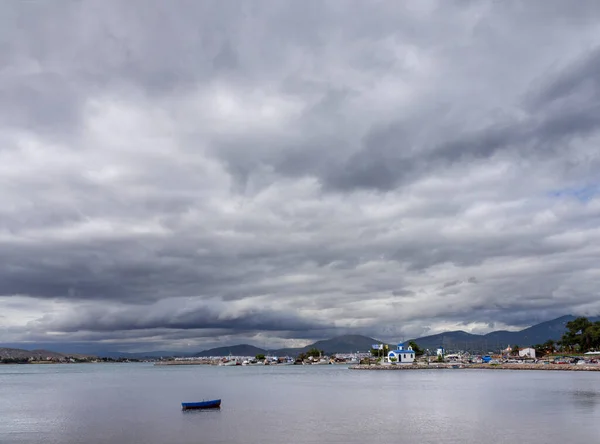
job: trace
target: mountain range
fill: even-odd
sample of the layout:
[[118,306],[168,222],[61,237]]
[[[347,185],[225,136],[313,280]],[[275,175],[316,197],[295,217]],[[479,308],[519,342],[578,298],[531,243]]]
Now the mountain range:
[[[498,351],[510,345],[529,346],[543,343],[550,339],[556,341],[560,339],[566,330],[566,323],[577,318],[571,315],[567,315],[526,328],[520,331],[494,331],[484,335],[471,334],[461,330],[446,332],[439,334],[410,339],[414,341],[423,349],[428,349],[433,351],[442,346],[448,351],[457,350],[480,351],[478,352]],[[287,355],[294,356],[314,348],[321,350],[325,353],[350,353],[358,351],[368,351],[373,344],[382,342],[369,337],[357,335],[347,335],[319,341],[301,348],[286,348],[274,350],[266,350],[245,344],[228,347],[215,348],[196,353],[195,356],[224,356],[229,354],[241,356],[253,356],[260,353],[277,355],[282,356]],[[600,320],[600,318],[590,318],[591,321]],[[395,348],[395,344],[387,344]]]
[[86,355],[76,354],[66,354],[53,351],[37,349],[35,350],[29,350],[13,348],[0,348],[0,360],[5,359],[29,359],[44,360],[48,358],[58,359],[63,358],[72,357],[76,357],[80,358],[87,357]]
[[246,344],[242,344],[229,347],[228,346],[215,348],[195,353],[194,356],[202,357],[215,356],[225,356],[230,354],[240,356],[254,356],[258,354],[269,354],[279,356],[295,356],[314,348],[321,350],[325,353],[346,353],[369,350],[376,340],[365,336],[357,335],[347,335],[319,341],[300,348],[284,348],[273,350],[266,350]]
[[[478,335],[469,333],[462,331],[453,331],[414,339],[421,348],[430,349],[436,349],[441,346],[448,350],[456,349],[465,350],[488,351],[504,349],[509,345],[530,346],[543,343],[549,340],[559,341],[566,330],[566,324],[577,317],[571,315],[567,315],[548,321],[537,324],[519,331],[494,331],[484,335]],[[600,318],[589,318],[592,322],[600,320]]]
[[[560,339],[566,330],[566,324],[576,316],[568,315],[537,324],[519,331],[494,331],[484,335],[478,335],[459,330],[411,339],[424,349],[435,350],[442,345],[447,351],[464,350],[479,352],[498,351],[505,348],[509,345],[530,346],[543,343],[550,339],[556,341]],[[120,358],[134,358],[180,356],[195,356],[200,357],[233,355],[238,356],[254,356],[258,354],[268,354],[280,356],[295,356],[312,348],[320,349],[325,353],[351,353],[359,351],[364,352],[369,350],[372,344],[383,342],[366,336],[356,335],[345,335],[325,340],[321,340],[300,348],[285,348],[268,350],[248,344],[240,344],[209,349],[198,352],[164,351],[156,351],[133,353],[110,351],[96,351],[90,350],[85,354],[105,357]],[[599,321],[600,317],[588,318],[592,321]],[[387,344],[394,348],[396,344]],[[60,345],[55,347],[60,350]]]

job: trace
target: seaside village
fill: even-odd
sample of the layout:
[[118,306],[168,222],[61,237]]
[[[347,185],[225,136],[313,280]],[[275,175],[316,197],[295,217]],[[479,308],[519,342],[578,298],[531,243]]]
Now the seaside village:
[[464,351],[446,353],[445,348],[441,346],[435,350],[420,350],[417,345],[412,342],[408,344],[400,343],[393,347],[383,344],[373,344],[370,350],[365,352],[326,354],[322,351],[312,349],[295,357],[286,356],[282,357],[265,355],[246,356],[179,357],[161,359],[156,365],[187,365],[198,364],[226,366],[285,365],[338,365],[415,366],[450,367],[455,368],[483,364],[518,364],[541,365],[547,364],[594,365],[600,366],[600,352],[588,352],[582,355],[561,355],[549,354],[539,357],[539,351],[532,347],[521,348],[508,346],[499,353],[481,354],[474,354]]

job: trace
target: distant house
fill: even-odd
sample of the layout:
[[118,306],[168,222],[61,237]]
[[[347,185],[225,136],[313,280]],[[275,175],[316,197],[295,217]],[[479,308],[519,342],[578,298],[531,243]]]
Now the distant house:
[[524,348],[519,350],[519,357],[526,357],[535,359],[536,357],[536,352],[534,348]]
[[388,362],[396,362],[402,364],[412,364],[415,359],[415,353],[409,345],[406,349],[403,343],[397,344],[397,349],[388,352]]

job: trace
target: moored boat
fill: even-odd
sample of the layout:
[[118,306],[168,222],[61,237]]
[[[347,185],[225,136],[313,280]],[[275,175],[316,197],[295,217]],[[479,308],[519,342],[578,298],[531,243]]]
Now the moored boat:
[[199,402],[187,402],[189,403],[182,402],[182,410],[190,410],[194,409],[198,410],[203,409],[216,409],[220,408],[221,403],[221,399],[212,400]]

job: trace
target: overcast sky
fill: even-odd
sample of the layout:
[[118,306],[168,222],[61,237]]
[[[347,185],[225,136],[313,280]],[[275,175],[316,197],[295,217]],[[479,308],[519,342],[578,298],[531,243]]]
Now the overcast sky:
[[194,349],[244,342],[261,346],[302,345],[311,340],[352,332],[392,341],[456,328],[479,333],[501,328],[519,328],[566,314],[596,315],[600,312],[600,5],[597,1],[458,1],[193,1],[29,1],[5,0],[0,7],[0,342],[95,342],[121,350]]

